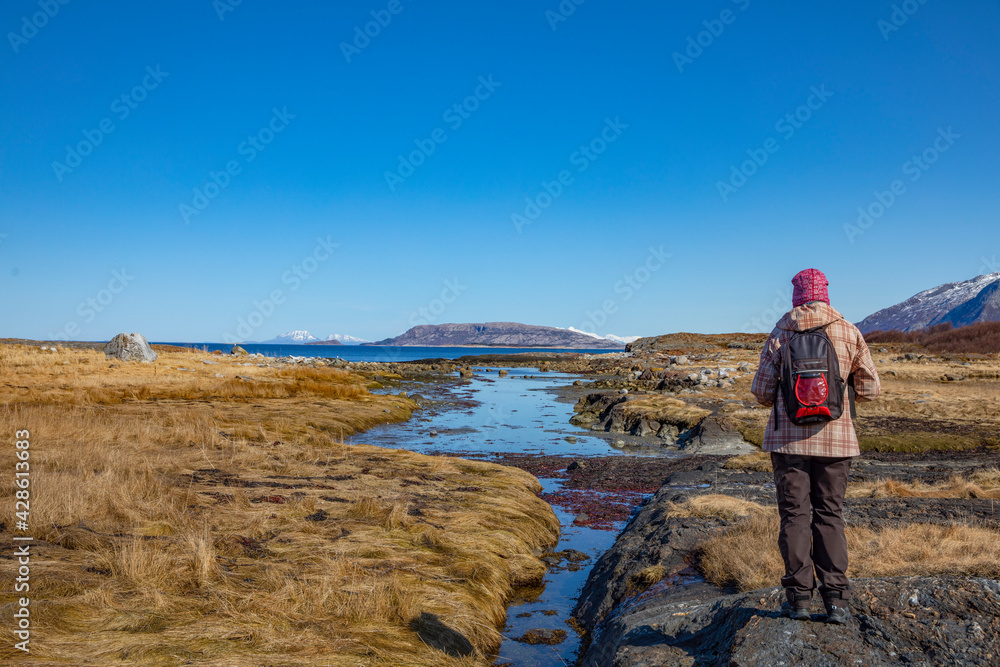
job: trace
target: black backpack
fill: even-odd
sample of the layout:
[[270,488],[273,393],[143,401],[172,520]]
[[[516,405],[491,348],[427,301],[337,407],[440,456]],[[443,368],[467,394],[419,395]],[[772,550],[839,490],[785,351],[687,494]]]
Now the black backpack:
[[781,379],[780,387],[789,419],[796,425],[804,425],[828,422],[840,418],[843,412],[845,382],[840,373],[838,358],[834,346],[822,326],[801,332],[795,332],[782,350]]

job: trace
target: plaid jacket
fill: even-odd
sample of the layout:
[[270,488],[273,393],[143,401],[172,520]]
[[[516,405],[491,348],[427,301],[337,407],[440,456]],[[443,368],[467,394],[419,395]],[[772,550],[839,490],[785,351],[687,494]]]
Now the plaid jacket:
[[[860,454],[856,432],[849,413],[846,380],[853,372],[857,401],[874,400],[881,392],[880,381],[868,347],[858,329],[833,308],[824,302],[811,302],[792,309],[784,315],[770,335],[761,354],[760,363],[752,384],[752,391],[758,402],[765,406],[774,406],[765,431],[762,450],[787,454],[832,457],[852,457]],[[780,380],[781,348],[791,337],[793,332],[806,330],[827,325],[825,330],[836,350],[841,374],[845,381],[845,408],[841,417],[835,421],[808,425],[794,425],[788,417],[779,388]],[[780,421],[775,431],[775,418]]]

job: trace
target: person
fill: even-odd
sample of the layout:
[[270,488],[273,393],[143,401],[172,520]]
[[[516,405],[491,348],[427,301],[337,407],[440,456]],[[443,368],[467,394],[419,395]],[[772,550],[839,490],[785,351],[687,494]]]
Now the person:
[[818,269],[806,269],[793,277],[793,308],[781,318],[765,343],[752,385],[752,393],[761,405],[773,408],[765,432],[762,449],[771,454],[780,520],[779,547],[786,569],[781,581],[787,600],[782,609],[782,615],[798,620],[807,620],[817,579],[829,623],[844,624],[849,618],[850,585],[847,578],[848,554],[842,510],[852,458],[861,454],[850,409],[844,408],[836,419],[796,425],[786,409],[782,381],[783,349],[797,332],[821,331],[826,334],[836,355],[845,395],[851,383],[857,400],[868,401],[876,399],[881,391],[880,381],[868,347],[860,331],[830,305],[827,277]]

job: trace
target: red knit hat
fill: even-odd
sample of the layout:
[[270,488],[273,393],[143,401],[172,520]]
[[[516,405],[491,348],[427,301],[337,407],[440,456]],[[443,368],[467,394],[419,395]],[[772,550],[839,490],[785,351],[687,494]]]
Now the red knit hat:
[[792,280],[793,288],[793,307],[797,307],[803,304],[813,301],[820,301],[830,304],[827,287],[829,283],[824,273],[816,269],[810,268],[797,273]]

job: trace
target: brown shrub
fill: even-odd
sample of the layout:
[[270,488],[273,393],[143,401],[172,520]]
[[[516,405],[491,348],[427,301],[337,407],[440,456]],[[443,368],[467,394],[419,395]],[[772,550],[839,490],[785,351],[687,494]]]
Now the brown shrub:
[[949,323],[909,332],[904,332],[896,330],[871,332],[865,335],[866,341],[871,344],[901,343],[919,345],[934,353],[977,354],[994,354],[1000,352],[1000,322],[987,322],[956,328]]

